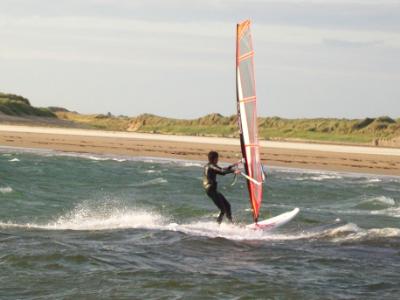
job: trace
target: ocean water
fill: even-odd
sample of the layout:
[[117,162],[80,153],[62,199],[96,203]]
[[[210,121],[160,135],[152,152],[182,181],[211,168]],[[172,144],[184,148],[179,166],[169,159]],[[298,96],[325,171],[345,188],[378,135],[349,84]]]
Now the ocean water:
[[236,225],[216,225],[217,210],[201,189],[201,162],[70,154],[65,154],[48,151],[24,151],[2,147],[0,151],[0,299],[399,299],[400,292],[400,178],[379,176],[273,168],[267,168],[269,175],[262,212],[264,218],[299,207],[301,211],[293,221],[274,232],[253,231],[243,228],[251,219],[244,180],[240,179],[233,187],[230,175],[220,179],[220,188],[232,205]]

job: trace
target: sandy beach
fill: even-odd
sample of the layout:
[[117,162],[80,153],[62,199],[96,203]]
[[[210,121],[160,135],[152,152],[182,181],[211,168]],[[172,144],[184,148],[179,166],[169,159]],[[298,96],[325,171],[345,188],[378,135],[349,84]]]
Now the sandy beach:
[[[7,125],[0,125],[0,145],[4,146],[48,149],[61,151],[85,153],[159,157],[183,159],[204,160],[208,151],[213,150],[220,152],[223,161],[230,162],[236,161],[241,157],[238,139],[205,137],[179,136],[93,130],[42,127]],[[390,148],[337,145],[267,141],[261,141],[261,153],[263,162],[267,165],[298,168],[366,173],[388,175],[400,175],[400,149]]]

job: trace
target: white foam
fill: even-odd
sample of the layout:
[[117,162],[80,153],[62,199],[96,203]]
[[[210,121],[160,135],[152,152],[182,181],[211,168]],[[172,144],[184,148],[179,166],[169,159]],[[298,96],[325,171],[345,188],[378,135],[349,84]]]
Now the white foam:
[[184,161],[183,166],[188,167],[201,167],[204,166],[200,163],[190,162],[185,162]]
[[167,183],[169,182],[165,179],[161,177],[157,177],[159,178],[156,178],[139,183],[134,185],[134,186],[139,187],[145,187],[153,185],[158,185]]
[[114,158],[111,160],[119,162],[124,162],[128,160],[126,159],[118,158]]
[[400,228],[381,228],[363,229],[352,223],[347,224],[339,227],[335,229],[329,230],[326,234],[327,237],[331,237],[333,242],[356,241],[361,241],[370,240],[378,238],[400,237]]
[[96,156],[89,156],[85,157],[91,160],[98,161],[104,161],[109,160],[109,158]]
[[67,214],[60,217],[54,221],[46,224],[35,224],[31,223],[21,224],[9,222],[0,222],[0,227],[53,230],[94,230],[137,229],[144,229],[181,232],[193,236],[200,236],[212,238],[224,238],[232,240],[272,240],[327,239],[333,242],[354,241],[364,240],[389,237],[400,237],[400,229],[396,228],[367,229],[362,229],[355,224],[350,223],[331,229],[320,231],[309,231],[295,232],[291,234],[287,234],[271,231],[254,230],[235,224],[222,223],[220,226],[214,221],[203,221],[180,224],[173,222],[157,213],[139,209],[132,209],[122,208],[116,209],[98,208],[94,209],[89,207],[79,206]]
[[[321,181],[328,180],[341,179],[344,177],[333,172],[329,173],[312,171],[307,171],[309,172],[302,172],[300,173],[304,173],[300,175],[302,176],[290,177],[286,178],[290,180],[292,179],[298,181],[305,181],[309,180],[316,181]],[[287,172],[290,173],[292,172]]]
[[365,214],[366,210],[367,214],[374,215],[386,216],[391,217],[400,218],[400,208],[396,201],[392,198],[384,196],[378,196],[380,197],[375,197],[364,200],[359,203],[356,207],[361,207],[366,206],[366,208],[370,208],[368,210],[364,209],[356,210],[351,212],[355,214]]
[[161,171],[157,170],[156,170],[150,169],[152,170],[147,170],[143,172],[149,174],[157,173],[161,173]]
[[306,233],[288,234],[283,234],[276,232],[270,231],[254,230],[235,224],[223,223],[219,225],[214,221],[196,222],[186,224],[180,224],[172,223],[167,226],[166,229],[180,232],[190,235],[199,236],[203,236],[211,238],[224,238],[232,240],[293,240],[302,239],[310,237],[310,234]]
[[386,209],[380,210],[376,210],[369,212],[373,215],[380,215],[392,217],[396,218],[400,218],[400,207],[391,207]]
[[309,178],[309,179],[317,181],[330,180],[337,179],[341,179],[344,177],[337,175],[332,175],[324,174],[320,174],[322,175],[313,176]]
[[371,179],[367,179],[368,184],[369,183],[373,183],[382,182],[382,179],[376,178],[369,178]]
[[4,186],[6,187],[0,187],[0,193],[4,194],[9,193],[10,193],[14,190],[9,186]]
[[142,227],[145,223],[147,228],[158,228],[162,221],[162,217],[158,215],[144,211],[137,211],[115,210],[107,215],[91,214],[87,210],[83,210],[71,216],[61,217],[55,222],[47,225],[47,229],[60,229],[83,230],[104,230],[109,229],[132,228]]
[[21,161],[17,158],[12,158],[14,159],[10,159],[9,162],[17,162]]
[[286,240],[303,238],[309,236],[305,234],[288,235],[267,233],[259,230],[252,230],[242,226],[224,223],[219,225],[214,221],[195,222],[184,224],[178,224],[173,222],[157,213],[149,211],[137,209],[137,210],[124,208],[116,209],[98,208],[94,209],[80,205],[69,213],[52,222],[45,224],[39,224],[29,223],[21,224],[9,222],[0,222],[0,227],[53,230],[102,230],[125,229],[133,228],[142,229],[163,230],[181,232],[189,235],[202,236],[213,238],[220,237],[235,240]]
[[393,177],[389,179],[389,182],[400,183],[400,178],[399,177],[395,178]]
[[347,233],[352,232],[357,232],[361,230],[356,224],[352,223],[347,223],[347,224],[340,226],[336,228],[327,230],[322,233],[324,235],[333,237],[339,234]]
[[396,205],[396,204],[395,200],[389,197],[383,196],[377,196],[379,197],[375,197],[361,201],[360,204],[380,205],[383,206],[392,206]]
[[28,223],[24,224],[6,223],[0,223],[0,226],[7,227],[12,227],[54,230],[110,230],[115,229],[142,228],[155,229],[160,228],[163,223],[163,218],[159,215],[155,213],[142,210],[115,209],[103,211],[102,209],[95,210],[90,208],[78,207],[71,212],[64,216],[59,217],[56,221],[45,224],[38,224]]

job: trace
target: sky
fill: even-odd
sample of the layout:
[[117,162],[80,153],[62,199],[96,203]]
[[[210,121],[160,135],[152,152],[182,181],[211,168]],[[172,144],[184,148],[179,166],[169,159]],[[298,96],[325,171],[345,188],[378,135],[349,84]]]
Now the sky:
[[0,0],[0,91],[19,94],[29,98],[34,106],[61,106],[83,113],[112,113],[132,116],[147,113],[179,118],[194,118],[215,112],[230,116],[236,112],[235,69],[235,38],[236,22],[251,18],[255,52],[255,69],[259,115],[295,118],[328,117],[359,118],[387,115],[400,118],[400,0],[158,0]]

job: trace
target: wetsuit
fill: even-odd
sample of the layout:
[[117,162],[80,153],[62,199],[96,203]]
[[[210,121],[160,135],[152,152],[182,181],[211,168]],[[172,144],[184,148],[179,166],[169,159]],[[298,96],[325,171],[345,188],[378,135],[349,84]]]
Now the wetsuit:
[[216,175],[225,175],[234,172],[233,165],[226,168],[222,168],[215,164],[209,163],[204,166],[203,181],[203,186],[209,198],[211,198],[215,204],[220,210],[220,213],[217,219],[217,223],[221,223],[224,215],[226,214],[227,218],[232,222],[231,208],[230,204],[226,199],[223,194],[222,194],[217,190],[217,186]]

